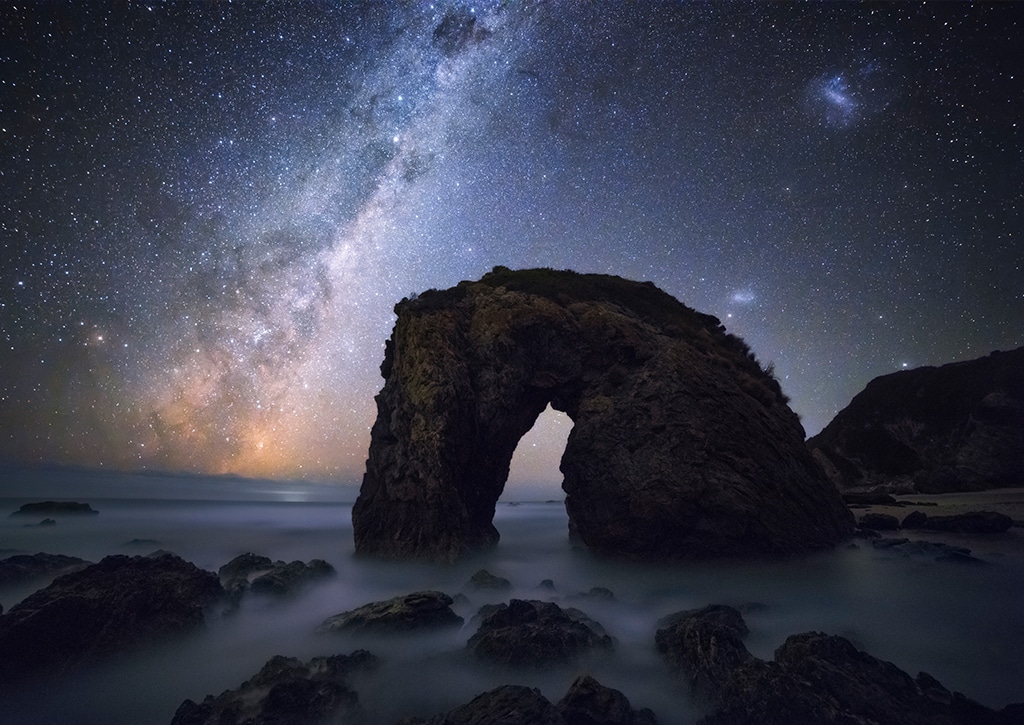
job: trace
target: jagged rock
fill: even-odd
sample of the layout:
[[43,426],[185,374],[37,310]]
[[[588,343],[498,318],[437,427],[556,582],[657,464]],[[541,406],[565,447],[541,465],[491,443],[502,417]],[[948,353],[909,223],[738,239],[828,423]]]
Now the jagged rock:
[[223,590],[215,574],[202,570],[172,554],[144,557],[110,556],[81,570],[62,575],[45,588],[27,597],[0,618],[0,683],[38,674],[55,675],[70,672],[82,665],[136,646],[190,632],[203,624],[205,610],[223,596]]
[[472,575],[467,583],[466,587],[478,590],[487,590],[504,591],[512,589],[511,583],[508,579],[492,574],[486,570],[481,569]]
[[461,626],[464,620],[451,610],[452,598],[438,591],[421,591],[393,598],[389,600],[371,603],[350,611],[328,618],[317,628],[318,632],[386,633],[457,626]]
[[0,560],[0,587],[6,587],[18,585],[47,577],[52,577],[88,566],[91,562],[76,557],[56,554],[39,553],[32,555],[16,555]]
[[250,553],[246,553],[236,557],[219,569],[218,574],[222,583],[232,599],[237,603],[246,591],[279,596],[290,595],[309,582],[335,575],[335,569],[323,559],[313,559],[308,564],[297,560],[289,563],[281,561],[273,561],[267,557]]
[[807,442],[833,483],[840,488],[878,486],[929,493],[976,490],[1015,485],[1024,479],[1024,347],[1010,352],[999,352],[971,361],[903,371],[873,379],[821,432]]
[[507,604],[494,605],[482,620],[477,631],[468,641],[467,647],[476,657],[496,664],[541,667],[573,661],[579,656],[593,649],[612,649],[612,640],[597,623],[578,610],[572,608],[564,609],[553,603],[530,600],[513,599]]
[[542,695],[538,689],[517,685],[504,685],[479,695],[469,702],[447,713],[428,719],[409,718],[400,721],[399,725],[565,725],[563,718],[556,707]]
[[11,517],[20,516],[45,516],[50,517],[64,515],[98,515],[98,511],[94,510],[88,503],[65,501],[43,501],[23,504],[17,511],[10,514]]
[[652,285],[604,275],[497,268],[478,282],[464,282],[447,291],[431,291],[396,305],[397,321],[381,367],[385,383],[378,397],[366,473],[352,514],[356,552],[364,555],[449,561],[499,540],[492,521],[516,445],[549,403],[574,421],[561,464],[571,536],[601,554],[642,559],[688,558],[718,555],[773,555],[828,547],[852,533],[852,516],[805,449],[802,429],[774,378],[762,369],[744,342],[725,331],[718,319],[691,310]]
[[620,691],[605,687],[589,675],[581,675],[573,682],[565,696],[555,706],[536,689],[517,685],[505,685],[479,695],[470,702],[447,713],[428,719],[410,718],[400,721],[399,725],[656,725],[656,719],[649,709],[634,710],[629,701]]
[[567,725],[656,725],[657,721],[652,711],[646,708],[637,711],[633,709],[629,700],[621,691],[605,686],[589,675],[581,675],[575,679],[565,696],[555,705]]
[[812,632],[790,636],[776,652],[772,662],[761,660],[748,653],[741,640],[746,628],[738,612],[727,607],[713,606],[674,616],[669,627],[656,633],[657,645],[672,665],[680,669],[687,683],[714,706],[715,710],[701,721],[701,725],[836,725],[960,725],[1005,722],[1004,716],[1014,714],[1016,705],[997,712],[943,688],[932,676],[922,674],[915,680],[891,663],[872,657],[841,637]]
[[277,656],[268,661],[259,673],[236,689],[227,691],[218,696],[208,695],[201,704],[187,699],[179,707],[171,721],[172,725],[227,725],[231,723],[245,723],[249,725],[275,725],[315,723],[329,721],[355,713],[358,703],[357,693],[348,684],[350,673],[374,667],[377,659],[364,649],[348,655],[318,657],[305,664],[295,658]]
[[928,516],[919,527],[927,530],[979,534],[1005,533],[1013,524],[1013,520],[1004,513],[981,511],[942,516]]
[[900,522],[898,518],[889,514],[871,513],[862,515],[858,521],[859,526],[877,531],[883,531],[896,530],[900,528]]

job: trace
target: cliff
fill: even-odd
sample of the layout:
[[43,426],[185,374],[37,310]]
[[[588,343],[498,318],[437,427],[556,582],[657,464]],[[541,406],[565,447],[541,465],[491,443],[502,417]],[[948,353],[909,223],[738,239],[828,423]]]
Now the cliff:
[[903,371],[875,378],[819,433],[807,443],[832,482],[841,489],[877,487],[899,492],[937,493],[975,490],[1024,484],[1024,347],[1010,352],[996,352],[976,360]]

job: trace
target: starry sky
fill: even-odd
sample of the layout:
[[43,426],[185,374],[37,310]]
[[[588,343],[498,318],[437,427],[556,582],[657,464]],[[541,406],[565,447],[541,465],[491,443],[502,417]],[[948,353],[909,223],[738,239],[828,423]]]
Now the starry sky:
[[[1024,9],[1014,4],[834,4],[482,2],[92,3],[8,2],[0,25],[0,461],[356,482],[363,472],[384,344],[401,297],[479,277],[494,266],[569,268],[651,281],[693,308],[716,315],[774,369],[811,436],[873,377],[903,368],[967,359],[1024,345],[1024,65]],[[547,412],[517,452],[514,474],[524,481],[554,477],[571,421]]]

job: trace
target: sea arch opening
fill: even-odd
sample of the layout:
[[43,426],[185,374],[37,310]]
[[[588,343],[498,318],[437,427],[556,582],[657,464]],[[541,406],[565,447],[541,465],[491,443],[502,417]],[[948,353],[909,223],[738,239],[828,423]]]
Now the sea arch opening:
[[565,496],[562,486],[562,476],[559,466],[573,422],[566,413],[553,409],[549,403],[538,417],[531,428],[518,442],[511,461],[508,476],[498,503],[506,503],[563,501]]

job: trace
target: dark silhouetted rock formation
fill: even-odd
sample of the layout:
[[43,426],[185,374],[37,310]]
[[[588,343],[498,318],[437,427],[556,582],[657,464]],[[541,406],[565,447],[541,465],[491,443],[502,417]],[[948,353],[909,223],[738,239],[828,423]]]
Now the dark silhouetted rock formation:
[[202,625],[205,610],[225,594],[216,575],[170,554],[147,557],[108,556],[98,563],[57,578],[47,587],[27,597],[0,618],[0,683],[38,674],[55,675],[71,672],[81,665],[136,646],[187,633]]
[[464,620],[451,610],[452,598],[442,592],[432,591],[423,591],[368,604],[353,610],[336,615],[324,621],[316,631],[323,632],[387,633],[461,626]]
[[549,403],[574,421],[561,463],[571,533],[589,548],[603,554],[644,559],[787,553],[826,547],[851,534],[853,519],[805,449],[802,428],[773,377],[764,372],[742,340],[725,332],[718,319],[691,310],[652,285],[609,276],[538,270],[511,271],[499,267],[478,282],[464,282],[447,291],[431,291],[396,305],[397,320],[381,369],[386,383],[377,398],[378,415],[372,431],[367,468],[353,514],[355,544],[358,554],[451,561],[471,550],[495,544],[499,536],[491,521],[516,445]]
[[207,696],[203,702],[184,701],[172,718],[172,725],[227,725],[231,724],[272,725],[349,721],[346,716],[357,716],[358,696],[348,683],[349,674],[376,666],[376,657],[362,649],[351,654],[314,658],[308,664],[294,658],[277,656],[268,661],[257,675],[245,682],[236,690],[229,690],[218,696]]
[[219,569],[218,574],[223,585],[233,601],[237,603],[247,590],[254,593],[281,596],[292,595],[306,584],[335,575],[336,571],[330,564],[321,559],[314,559],[307,563],[296,560],[289,563],[282,561],[273,561],[267,557],[250,553],[246,553],[236,557]]
[[840,723],[851,725],[968,725],[1018,722],[1022,706],[1013,704],[997,712],[956,693],[951,692],[925,672],[913,678],[892,664],[859,650],[845,638],[813,632],[790,636],[777,650],[772,663],[752,656],[742,642],[747,629],[738,610],[717,604],[699,610],[693,610],[669,617],[666,628],[658,631],[655,639],[660,652],[683,676],[688,686],[710,702],[716,710],[701,721],[701,725],[833,725]]
[[496,664],[516,666],[542,667],[569,662],[594,649],[612,649],[612,639],[604,632],[603,628],[580,611],[573,608],[564,609],[553,603],[533,600],[512,599],[508,604],[492,605],[484,609],[488,614],[482,619],[478,631],[468,640],[467,647],[478,658]]
[[76,557],[56,554],[38,553],[33,555],[16,555],[0,560],[0,587],[14,586],[83,568],[93,563]]
[[87,503],[64,501],[44,501],[24,504],[9,516],[44,516],[48,517],[64,515],[96,515],[100,512],[95,510]]
[[807,442],[832,482],[840,489],[874,487],[904,492],[941,493],[1020,485],[1024,480],[1024,347],[1010,352],[996,352],[979,359],[936,367],[924,367],[875,378],[818,434]]
[[573,682],[565,696],[555,705],[545,698],[538,689],[517,685],[505,685],[479,695],[470,702],[447,713],[428,719],[410,718],[400,721],[399,725],[490,725],[498,723],[502,725],[656,725],[655,715],[648,709],[634,710],[625,695],[619,691],[602,685],[590,675],[581,675]]

